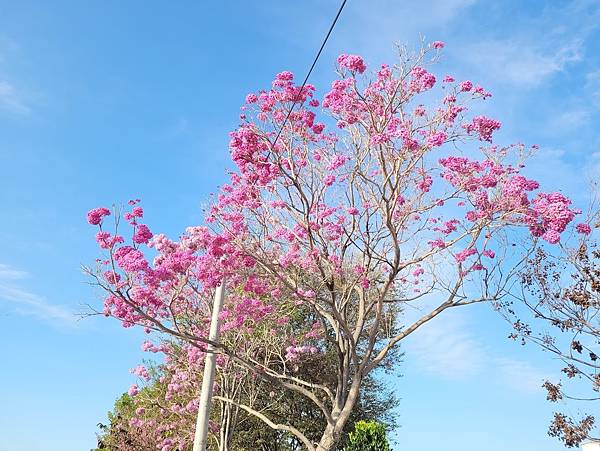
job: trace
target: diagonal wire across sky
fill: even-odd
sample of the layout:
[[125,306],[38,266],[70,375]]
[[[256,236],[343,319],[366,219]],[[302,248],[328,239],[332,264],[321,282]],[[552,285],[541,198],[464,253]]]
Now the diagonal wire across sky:
[[295,107],[312,72],[317,63],[320,56],[336,24],[348,0],[343,0],[339,8],[335,17],[332,22],[328,31],[314,59],[294,100],[279,130],[273,143],[272,148],[274,148],[294,108]]

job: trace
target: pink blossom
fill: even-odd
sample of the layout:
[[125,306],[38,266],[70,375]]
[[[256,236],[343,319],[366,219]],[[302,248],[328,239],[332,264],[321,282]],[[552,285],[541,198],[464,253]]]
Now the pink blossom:
[[495,256],[495,252],[491,250],[484,250],[481,254],[491,259],[493,259]]
[[258,101],[258,97],[255,94],[251,93],[246,96],[246,102],[249,104],[255,103]]
[[542,238],[552,244],[557,244],[560,240],[560,233],[555,230],[547,230],[542,236]]
[[553,244],[558,243],[560,239],[560,235],[574,218],[577,212],[570,208],[571,201],[559,192],[552,193],[539,193],[537,197],[533,200],[531,209],[526,220],[529,224],[531,233],[535,236],[540,236],[545,240]]
[[103,231],[96,233],[96,240],[100,247],[104,249],[109,249],[113,247],[117,244],[123,243],[124,241],[123,237],[117,235],[113,236],[110,233]]
[[392,75],[392,72],[388,64],[382,64],[380,69],[377,73],[377,80],[380,82],[384,82],[388,80]]
[[289,361],[294,361],[299,359],[302,354],[313,354],[317,352],[317,349],[313,346],[289,346],[286,350],[286,354],[285,358]]
[[576,225],[576,231],[581,234],[587,235],[591,234],[591,229],[590,225],[584,223],[580,223]]
[[289,71],[285,71],[278,73],[276,76],[276,80],[287,81],[292,81],[294,77],[293,73]]
[[434,41],[431,43],[431,47],[435,49],[440,49],[444,48],[445,44],[443,41]]
[[366,269],[361,265],[356,265],[355,267],[354,265],[353,271],[355,275],[361,275],[365,273]]
[[462,82],[459,84],[459,89],[463,92],[469,92],[473,88],[473,84],[471,81],[467,80]]
[[425,270],[421,267],[417,267],[412,273],[413,276],[416,277],[417,277],[425,273]]
[[430,175],[426,174],[425,174],[419,183],[417,183],[417,187],[422,191],[424,192],[428,192],[431,188],[433,181],[432,177]]
[[429,245],[433,248],[440,248],[442,249],[446,247],[446,245],[444,241],[441,239],[439,238],[428,242]]
[[339,154],[335,154],[327,168],[328,170],[333,171],[339,168],[344,165],[347,161],[347,157],[345,155]]
[[443,227],[434,229],[438,231],[446,235],[448,235],[457,230],[457,226],[460,222],[459,220],[455,219],[451,219],[451,220],[444,222]]
[[96,208],[91,210],[87,213],[87,220],[89,224],[94,225],[98,225],[102,222],[102,218],[111,214],[110,210],[107,209],[107,208],[101,207],[100,208]]
[[315,134],[321,134],[325,128],[325,124],[321,123],[317,123],[313,125],[312,129]]
[[148,341],[144,341],[141,346],[142,351],[147,352],[157,352],[158,350],[153,344],[152,342]]
[[135,396],[139,393],[139,389],[137,385],[136,384],[132,384],[128,390],[129,397],[130,396]]
[[347,68],[348,70],[362,74],[366,70],[366,66],[362,58],[356,55],[351,55],[343,54],[338,57],[337,61],[341,68]]
[[492,95],[491,93],[485,90],[480,86],[476,86],[473,91],[474,93],[479,95],[484,99],[491,97]]
[[436,80],[435,76],[424,69],[417,66],[412,69],[410,73],[413,79],[410,84],[410,88],[413,92],[418,93],[425,91],[432,88],[435,84]]
[[455,259],[458,263],[461,263],[465,261],[468,257],[473,255],[477,253],[476,249],[470,248],[459,252],[458,253],[454,255]]
[[441,131],[439,132],[435,132],[429,135],[426,141],[427,146],[432,147],[438,147],[442,145],[445,141],[447,138],[447,134]]
[[131,212],[128,212],[124,214],[124,219],[128,221],[131,224],[136,224],[137,222],[137,218],[142,218],[143,216],[143,211],[142,207],[138,206],[137,206],[133,208]]
[[323,178],[323,182],[326,186],[330,186],[336,181],[336,177],[332,174],[328,174]]
[[146,368],[142,365],[138,365],[138,366],[130,370],[131,373],[136,375],[142,378],[147,381],[151,378]]
[[120,268],[124,270],[133,272],[148,269],[148,263],[145,258],[142,252],[129,246],[124,246],[117,249],[114,253],[114,257],[116,261]]
[[415,107],[413,115],[421,117],[424,116],[426,112],[425,107],[422,105],[417,105],[419,106]]
[[490,142],[492,141],[491,137],[493,132],[501,128],[501,124],[499,121],[482,116],[478,116],[473,119],[471,123],[463,125],[467,133],[476,132],[481,140]]
[[117,273],[111,270],[112,271],[105,271],[103,274],[104,278],[106,279],[108,283],[114,285],[118,284],[121,278],[121,276]]
[[153,236],[152,232],[151,232],[147,226],[143,224],[138,224],[136,228],[135,232],[133,236],[133,241],[138,244],[147,244]]
[[372,145],[378,145],[387,143],[389,140],[389,136],[384,133],[377,133],[372,135],[370,141]]

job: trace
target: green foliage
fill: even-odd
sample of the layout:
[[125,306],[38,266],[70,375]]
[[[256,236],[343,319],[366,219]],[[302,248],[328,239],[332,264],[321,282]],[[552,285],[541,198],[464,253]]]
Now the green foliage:
[[348,443],[343,449],[343,451],[392,451],[386,438],[386,433],[384,425],[375,421],[366,421],[362,420],[355,423],[355,432],[349,432]]

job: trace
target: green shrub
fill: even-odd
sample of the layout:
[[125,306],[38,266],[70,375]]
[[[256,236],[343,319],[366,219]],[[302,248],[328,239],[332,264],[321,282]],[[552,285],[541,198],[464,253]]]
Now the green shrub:
[[386,437],[386,433],[384,425],[375,421],[366,421],[362,420],[355,423],[355,432],[349,432],[348,443],[342,451],[392,451]]

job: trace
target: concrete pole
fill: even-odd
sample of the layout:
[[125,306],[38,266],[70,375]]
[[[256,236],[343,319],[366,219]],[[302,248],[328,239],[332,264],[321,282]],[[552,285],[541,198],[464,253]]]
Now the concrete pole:
[[[205,364],[200,398],[193,447],[193,451],[205,451],[207,444],[207,437],[210,411],[213,388],[216,366],[216,355],[214,347],[208,344],[208,351],[205,358]],[[209,339],[213,342],[218,342],[219,338],[219,332],[220,314],[223,306],[224,296],[224,288],[225,280],[216,288],[213,305],[211,322],[209,334]]]

